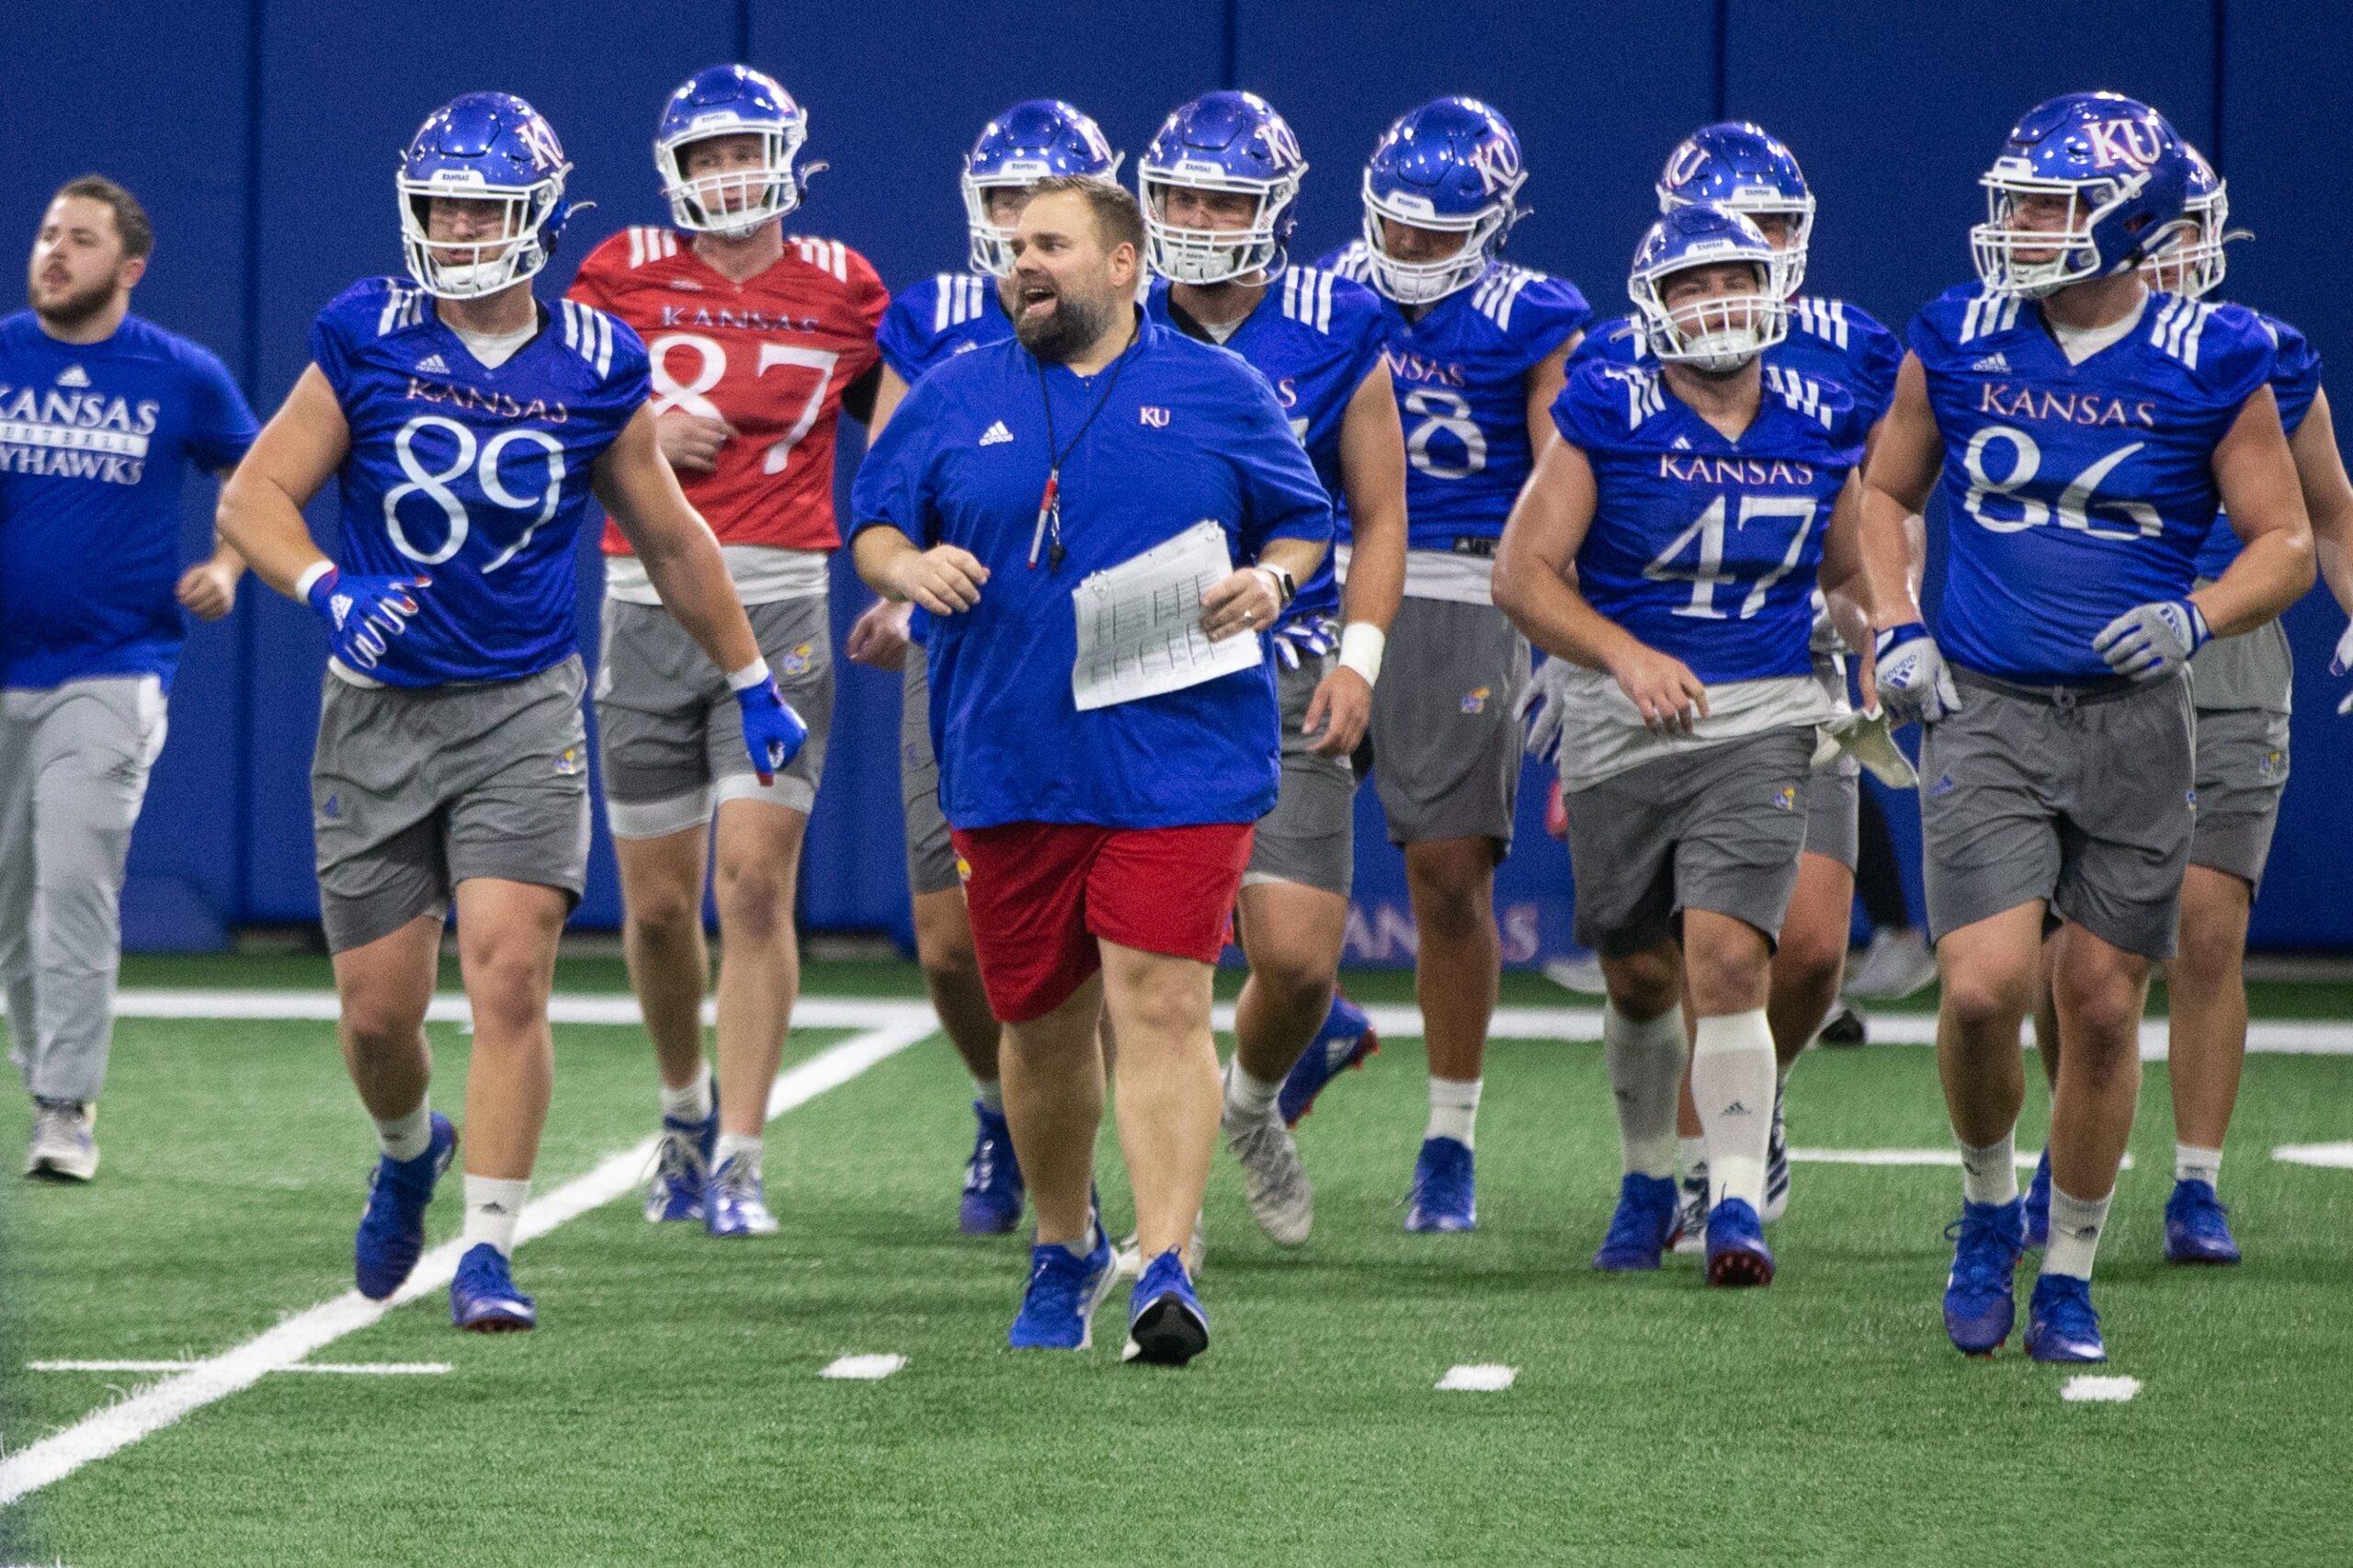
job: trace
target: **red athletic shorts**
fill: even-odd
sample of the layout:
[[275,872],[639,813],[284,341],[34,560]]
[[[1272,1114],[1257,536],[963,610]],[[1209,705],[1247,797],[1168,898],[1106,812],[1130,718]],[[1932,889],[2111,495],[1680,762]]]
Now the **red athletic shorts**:
[[1215,963],[1230,935],[1232,909],[1252,849],[1253,824],[1218,824],[1153,829],[1117,829],[1086,824],[1017,823],[953,834],[983,987],[997,1018],[1017,1024],[1043,1017],[1063,1004],[1101,966],[1097,938],[1142,950]]

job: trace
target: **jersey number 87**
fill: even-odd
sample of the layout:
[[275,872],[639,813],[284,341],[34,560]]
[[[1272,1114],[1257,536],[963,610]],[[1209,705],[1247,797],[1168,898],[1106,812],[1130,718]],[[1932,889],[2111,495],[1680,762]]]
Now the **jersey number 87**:
[[[724,415],[708,395],[726,378],[729,358],[723,345],[699,334],[676,333],[656,337],[648,346],[650,370],[655,394],[652,407],[656,417],[674,409],[709,419],[724,421]],[[840,355],[835,351],[765,343],[760,346],[754,373],[756,379],[780,366],[808,369],[817,372],[806,402],[784,437],[767,447],[762,462],[765,474],[777,474],[785,471],[792,449],[806,437],[820,416]],[[674,348],[689,350],[699,360],[691,380],[681,382],[670,372],[669,362]]]

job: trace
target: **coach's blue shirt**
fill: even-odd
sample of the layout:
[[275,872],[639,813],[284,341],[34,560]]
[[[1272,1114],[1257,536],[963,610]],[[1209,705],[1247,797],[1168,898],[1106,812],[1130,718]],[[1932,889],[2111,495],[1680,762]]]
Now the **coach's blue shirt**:
[[[983,347],[948,360],[918,381],[870,448],[854,483],[854,530],[892,526],[922,547],[950,543],[972,552],[992,573],[974,609],[932,620],[927,638],[931,729],[946,818],[963,830],[1017,822],[1079,823],[1130,829],[1256,820],[1275,803],[1279,741],[1272,662],[1175,692],[1081,712],[1071,695],[1077,637],[1071,591],[1084,579],[1211,519],[1222,525],[1236,563],[1250,562],[1276,536],[1329,540],[1334,524],[1326,494],[1266,379],[1237,357],[1146,320],[1123,360],[1089,378],[1040,363],[1016,341]],[[1051,395],[1056,437],[1068,447],[1118,371],[1099,416],[1062,465],[1063,565],[1027,564],[1050,463],[1042,397]]]
[[1948,556],[1937,635],[1946,655],[1959,667],[2025,685],[2066,684],[2113,677],[2092,642],[2113,619],[2141,604],[2186,597],[2220,500],[2211,457],[2246,402],[2271,379],[2279,350],[2253,312],[2153,291],[2129,334],[2076,365],[2068,360],[2034,302],[1971,285],[1953,289],[1921,310],[1909,333],[1942,442]]
[[558,664],[575,650],[577,534],[590,500],[593,467],[651,394],[647,352],[637,335],[618,319],[568,299],[543,312],[538,335],[495,369],[480,364],[413,283],[375,278],[356,284],[321,312],[310,337],[313,357],[335,392],[350,429],[350,449],[340,471],[341,528],[335,560],[346,572],[430,577],[416,597],[421,609],[369,675],[386,685],[408,687],[519,678]]
[[258,434],[253,413],[220,360],[206,349],[133,315],[104,342],[78,346],[52,339],[26,310],[0,320],[0,686],[40,689],[77,678],[154,675],[169,687],[186,634],[186,618],[174,595],[182,562],[180,540],[182,487],[189,467],[217,471],[237,463]]

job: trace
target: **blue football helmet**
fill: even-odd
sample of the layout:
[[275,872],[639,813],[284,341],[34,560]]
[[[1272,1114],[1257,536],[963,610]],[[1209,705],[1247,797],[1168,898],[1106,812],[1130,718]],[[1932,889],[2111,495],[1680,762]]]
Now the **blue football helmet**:
[[[1363,232],[1372,283],[1382,294],[1402,304],[1428,304],[1470,285],[1483,274],[1522,214],[1516,199],[1527,177],[1518,137],[1500,113],[1474,98],[1447,96],[1417,108],[1394,121],[1376,145],[1363,176]],[[1381,222],[1385,219],[1415,228],[1461,233],[1460,249],[1438,261],[1402,261],[1388,253]]]
[[2249,231],[2230,229],[2226,182],[2196,147],[2185,142],[2182,147],[2191,165],[2184,212],[2191,225],[2177,239],[2143,259],[2143,267],[2153,287],[2193,299],[2201,298],[2218,288],[2225,277],[2227,263],[2224,248],[2229,241],[2253,237]]
[[1040,98],[1016,104],[986,125],[966,159],[961,183],[968,221],[971,271],[1002,278],[1010,275],[1012,226],[997,224],[989,214],[989,192],[1002,188],[1026,189],[1042,178],[1068,174],[1114,179],[1120,160],[1094,119],[1066,101]]
[[1783,274],[1792,293],[1802,285],[1816,205],[1798,162],[1786,145],[1754,123],[1724,121],[1704,127],[1686,138],[1669,155],[1655,187],[1661,213],[1695,203],[1724,207],[1756,219],[1779,216],[1786,219],[1786,236],[1776,243],[1791,258]]
[[[676,223],[682,229],[741,238],[801,206],[808,176],[825,165],[813,163],[805,171],[795,166],[807,137],[807,114],[775,78],[744,64],[724,64],[699,71],[670,95],[660,116],[654,148],[654,162]],[[709,138],[749,134],[760,138],[761,156],[757,165],[689,176],[683,155],[686,147]]]
[[[1270,278],[1281,271],[1297,219],[1295,202],[1307,166],[1293,131],[1279,112],[1255,93],[1214,90],[1172,111],[1153,139],[1138,165],[1137,186],[1145,224],[1147,257],[1153,271],[1173,281],[1209,286],[1262,274]],[[1166,218],[1167,191],[1175,187],[1240,193],[1256,198],[1256,209],[1248,227],[1236,230],[1178,227]]]
[[[563,192],[571,166],[550,123],[523,98],[496,91],[462,95],[427,117],[404,150],[396,181],[407,270],[419,285],[437,298],[467,299],[490,295],[540,273],[551,257],[571,209]],[[449,242],[430,238],[430,200],[437,196],[501,205],[504,220],[497,234]]]
[[[1787,336],[1789,288],[1785,276],[1791,253],[1773,246],[1749,215],[1724,206],[1684,205],[1672,207],[1652,224],[1636,249],[1627,290],[1639,313],[1646,346],[1659,359],[1687,364],[1711,374],[1726,374],[1742,367]],[[1664,285],[1677,272],[1718,263],[1751,263],[1756,289],[1668,304]]]
[[[2143,103],[2112,92],[2064,94],[2034,108],[2014,125],[2001,153],[1979,183],[1987,193],[1988,219],[1971,232],[1976,270],[1988,290],[2037,300],[2075,282],[2124,273],[2175,238],[2183,225],[2190,167],[2181,142],[2161,114]],[[2020,204],[2037,198],[2063,198],[2068,204],[2065,230],[2020,226]]]

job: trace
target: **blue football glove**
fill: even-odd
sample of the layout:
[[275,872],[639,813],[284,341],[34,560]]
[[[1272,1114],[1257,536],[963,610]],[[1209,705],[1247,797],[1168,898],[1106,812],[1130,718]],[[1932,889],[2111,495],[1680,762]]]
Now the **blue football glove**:
[[1916,720],[1932,724],[1961,707],[1957,688],[1938,646],[1923,623],[1915,621],[1880,631],[1874,642],[1877,692],[1897,725]]
[[[2353,622],[2349,622],[2335,649],[2330,666],[2331,675],[2342,676],[2353,672]],[[2353,714],[2353,692],[2349,692],[2340,700],[2336,712],[2340,716]]]
[[2093,641],[2092,646],[2117,674],[2140,680],[2155,680],[2181,669],[2211,635],[2204,616],[2193,602],[2186,600],[2143,603],[2110,621]]
[[806,723],[783,699],[771,675],[734,691],[741,711],[744,741],[761,786],[773,785],[775,774],[789,767],[803,748],[809,732]]
[[392,638],[401,635],[420,608],[414,593],[429,585],[430,578],[343,574],[332,566],[311,585],[306,599],[329,627],[331,654],[348,668],[362,672],[374,668]]

